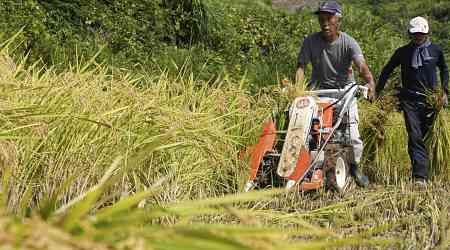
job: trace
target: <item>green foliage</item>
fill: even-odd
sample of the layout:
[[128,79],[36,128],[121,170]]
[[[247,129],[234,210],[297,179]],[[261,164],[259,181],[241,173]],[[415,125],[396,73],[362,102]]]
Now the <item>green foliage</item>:
[[306,16],[301,16],[289,14],[282,12],[275,12],[264,6],[260,7],[255,4],[247,4],[239,3],[239,5],[227,2],[211,1],[211,15],[215,22],[211,24],[210,40],[212,49],[219,52],[227,63],[227,69],[234,74],[240,75],[246,74],[254,87],[258,87],[265,86],[277,83],[282,78],[291,76],[295,68],[295,58],[299,48],[299,42],[301,38],[312,31],[312,24]]
[[100,56],[100,61],[106,60],[114,65],[132,65],[136,63],[146,63],[152,52],[160,48],[163,42],[174,42],[187,44],[192,37],[203,37],[199,33],[205,31],[207,19],[203,4],[199,0],[185,1],[181,5],[173,1],[175,4],[152,0],[129,1],[87,1],[83,0],[71,1],[55,0],[43,1],[27,0],[21,2],[7,1],[1,3],[0,14],[1,18],[0,27],[3,33],[4,39],[23,27],[24,29],[22,51],[31,52],[31,60],[34,61],[38,58],[42,58],[45,63],[52,65],[61,63],[66,64],[76,62],[74,55],[78,53],[86,56],[93,55],[99,48],[106,47],[105,52]]
[[184,0],[180,1],[176,0],[163,0],[162,3],[163,8],[168,11],[168,16],[169,21],[167,26],[169,34],[173,34],[176,44],[180,46],[189,46],[198,42],[207,40],[208,36],[208,13],[205,5],[202,0]]
[[[257,92],[259,87],[275,84],[284,78],[292,78],[295,70],[297,54],[302,40],[309,34],[319,30],[315,16],[308,12],[300,13],[290,13],[279,10],[274,10],[265,2],[198,0],[174,1],[167,0],[111,1],[65,1],[57,0],[36,2],[29,0],[20,5],[12,2],[1,3],[0,19],[4,19],[0,24],[4,37],[8,37],[24,26],[24,31],[21,36],[23,43],[20,47],[23,51],[30,52],[30,62],[40,58],[48,65],[67,65],[78,63],[80,55],[89,58],[102,49],[96,60],[117,67],[133,67],[145,70],[169,70],[169,75],[176,75],[179,67],[186,64],[200,79],[207,80],[226,75],[238,79],[245,75],[252,91]],[[343,29],[359,41],[373,70],[377,73],[393,48],[399,44],[399,36],[390,30],[383,20],[366,11],[360,11],[350,6],[346,7]],[[374,29],[379,31],[383,36],[375,35]]]
[[[430,26],[432,40],[442,46],[448,57],[450,54],[449,38],[450,30],[450,2],[445,0],[430,0],[416,1],[402,0],[398,1],[382,0],[346,0],[345,2],[349,4],[358,6],[362,8],[370,10],[374,15],[380,17],[384,20],[384,24],[388,29],[393,31],[402,36],[407,40],[407,25],[410,19],[416,16],[422,16],[428,19]],[[384,34],[378,33],[379,35],[384,37]]]

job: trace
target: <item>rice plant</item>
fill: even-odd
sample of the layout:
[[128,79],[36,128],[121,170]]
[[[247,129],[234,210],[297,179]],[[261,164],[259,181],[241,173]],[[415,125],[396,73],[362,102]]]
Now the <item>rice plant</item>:
[[[365,146],[365,161],[366,169],[374,181],[389,184],[397,184],[401,181],[409,181],[411,174],[411,165],[407,151],[408,138],[403,116],[398,110],[398,99],[389,96],[373,103],[366,103],[362,108],[360,112],[362,117],[361,132]],[[442,104],[441,107],[436,107],[436,119],[428,135],[426,141],[430,158],[430,176],[433,180],[440,181],[447,181],[450,175],[448,142],[450,132],[448,124],[448,112],[442,109]]]
[[450,152],[449,148],[450,144],[450,133],[449,112],[443,108],[443,93],[441,89],[437,91],[428,93],[428,101],[435,110],[434,116],[436,117],[426,137],[427,147],[430,157],[430,171],[434,179],[446,182],[450,181]]
[[[0,248],[50,249],[325,249],[342,247],[447,248],[449,243],[449,185],[435,181],[427,190],[414,190],[407,183],[410,171],[406,148],[406,135],[401,116],[379,103],[369,104],[361,109],[363,135],[366,142],[367,169],[376,184],[369,190],[354,190],[343,195],[320,191],[308,193],[274,190],[239,195],[249,170],[246,161],[239,158],[239,151],[256,140],[262,122],[276,106],[282,111],[292,97],[299,94],[296,88],[284,95],[278,87],[265,89],[254,95],[250,95],[244,80],[237,82],[224,78],[207,82],[199,80],[183,65],[177,65],[180,74],[171,77],[164,70],[158,75],[111,69],[92,60],[74,65],[62,72],[19,62],[15,64],[8,56],[8,49],[3,49],[0,54],[0,175],[2,182],[0,190]],[[448,176],[444,136],[448,135],[448,113],[441,112],[436,124],[438,134],[433,137],[433,170]]]

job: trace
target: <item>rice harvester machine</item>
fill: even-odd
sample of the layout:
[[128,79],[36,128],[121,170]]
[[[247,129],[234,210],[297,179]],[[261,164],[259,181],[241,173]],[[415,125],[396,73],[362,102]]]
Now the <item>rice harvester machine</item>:
[[250,176],[244,187],[245,192],[255,189],[274,187],[284,187],[288,189],[297,188],[301,190],[311,190],[323,188],[330,189],[340,192],[345,191],[351,181],[350,172],[350,161],[353,156],[353,149],[350,143],[350,133],[349,110],[352,102],[356,96],[363,95],[367,100],[368,94],[368,88],[357,84],[353,84],[343,89],[325,89],[305,92],[305,94],[294,99],[286,112],[284,124],[271,118],[264,123],[262,133],[259,138],[258,143],[252,147],[250,158]]

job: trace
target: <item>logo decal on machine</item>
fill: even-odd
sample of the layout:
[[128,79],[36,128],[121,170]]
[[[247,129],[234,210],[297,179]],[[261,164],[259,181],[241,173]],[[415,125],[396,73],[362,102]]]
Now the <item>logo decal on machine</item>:
[[301,98],[303,99],[299,99],[296,104],[296,107],[299,109],[301,109],[309,106],[310,104],[310,100],[307,98]]

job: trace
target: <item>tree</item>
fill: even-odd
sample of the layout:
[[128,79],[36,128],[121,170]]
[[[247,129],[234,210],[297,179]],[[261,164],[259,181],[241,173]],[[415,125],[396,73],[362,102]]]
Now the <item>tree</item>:
[[207,26],[208,20],[206,7],[201,0],[163,0],[162,4],[165,9],[169,11],[168,22],[172,27],[176,44],[182,46],[189,46],[203,40],[207,37]]

